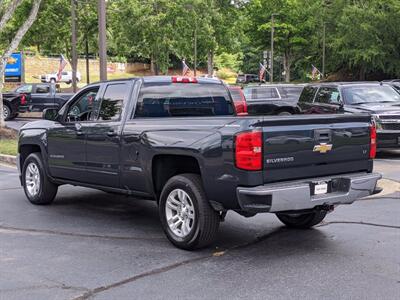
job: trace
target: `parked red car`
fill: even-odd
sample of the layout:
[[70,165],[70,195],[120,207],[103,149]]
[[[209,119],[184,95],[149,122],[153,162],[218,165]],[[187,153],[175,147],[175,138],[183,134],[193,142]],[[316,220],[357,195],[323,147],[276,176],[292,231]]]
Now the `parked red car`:
[[237,115],[247,115],[247,105],[246,101],[242,88],[238,86],[230,86],[229,88],[234,104]]

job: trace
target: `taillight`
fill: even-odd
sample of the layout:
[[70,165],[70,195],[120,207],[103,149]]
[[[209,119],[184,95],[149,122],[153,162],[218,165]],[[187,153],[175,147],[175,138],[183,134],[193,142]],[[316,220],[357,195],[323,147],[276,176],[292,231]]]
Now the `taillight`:
[[262,131],[250,131],[248,132],[244,132],[238,133],[235,137],[235,159],[236,167],[240,169],[254,171],[262,169]]
[[375,124],[374,124],[370,126],[370,151],[369,156],[371,159],[375,158],[376,154],[377,144],[377,136]]
[[26,105],[27,104],[26,95],[25,94],[21,94],[20,97],[20,104],[22,105]]
[[197,79],[192,77],[185,77],[176,76],[172,77],[172,82],[175,83],[198,83]]

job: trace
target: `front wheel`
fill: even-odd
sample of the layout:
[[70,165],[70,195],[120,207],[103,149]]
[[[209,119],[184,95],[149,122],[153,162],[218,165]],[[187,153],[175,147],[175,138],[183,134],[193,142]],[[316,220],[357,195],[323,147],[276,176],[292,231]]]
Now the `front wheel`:
[[48,178],[45,171],[42,161],[40,153],[33,153],[28,156],[24,162],[22,170],[22,181],[25,193],[28,199],[32,204],[41,205],[51,204],[57,194],[58,186],[51,182]]
[[328,211],[324,211],[320,210],[321,211],[310,212],[312,213],[296,214],[276,214],[279,220],[287,226],[289,227],[305,229],[312,227],[320,223],[325,217]]
[[173,244],[179,248],[189,250],[208,246],[214,239],[218,230],[220,220],[219,215],[210,205],[205,195],[200,176],[195,174],[183,174],[172,177],[165,185],[162,191],[159,202],[159,213],[163,229],[167,237]]

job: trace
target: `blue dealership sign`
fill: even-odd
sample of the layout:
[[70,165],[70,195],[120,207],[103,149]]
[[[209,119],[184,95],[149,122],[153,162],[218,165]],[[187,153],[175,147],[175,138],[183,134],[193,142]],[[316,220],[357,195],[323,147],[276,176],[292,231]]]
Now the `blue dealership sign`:
[[5,77],[21,77],[22,75],[22,53],[20,52],[16,53],[14,53],[8,58],[6,67],[5,72]]

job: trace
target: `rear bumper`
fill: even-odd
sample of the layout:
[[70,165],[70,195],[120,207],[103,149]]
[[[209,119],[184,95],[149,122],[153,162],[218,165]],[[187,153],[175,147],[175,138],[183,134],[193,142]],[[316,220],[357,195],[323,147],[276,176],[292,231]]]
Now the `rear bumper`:
[[377,132],[377,148],[380,149],[400,149],[400,130],[381,130]]
[[[381,178],[381,174],[375,173],[357,173],[355,174],[346,174],[328,177],[313,178],[299,181],[292,181],[275,184],[270,184],[254,187],[238,187],[236,192],[239,204],[242,210],[253,213],[266,212],[277,212],[303,210],[312,209],[318,206],[346,204],[350,204],[360,198],[373,194],[377,181]],[[312,195],[311,188],[312,182],[332,181],[332,192],[326,194],[316,195]]]

